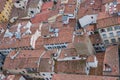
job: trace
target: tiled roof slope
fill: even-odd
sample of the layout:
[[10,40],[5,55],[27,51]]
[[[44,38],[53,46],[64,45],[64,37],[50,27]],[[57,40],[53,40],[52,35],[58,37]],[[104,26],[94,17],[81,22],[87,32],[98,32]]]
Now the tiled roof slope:
[[17,52],[15,51],[11,51],[13,52],[9,53],[5,60],[3,68],[6,69],[13,69],[20,68],[18,69],[31,68],[37,68],[38,67],[37,64],[38,61],[41,54],[42,54],[43,50],[21,50],[23,51],[19,51],[19,54],[14,58],[16,59],[11,59],[11,57],[15,55]]
[[72,73],[85,74],[86,61],[84,60],[73,60],[71,61],[57,61],[55,65],[55,72],[58,73]]
[[118,46],[116,45],[112,46],[109,46],[106,48],[104,60],[103,67],[103,71],[104,69],[105,70],[105,64],[109,65],[109,67],[113,70],[111,71],[106,72],[108,71],[105,72],[105,71],[104,70],[103,74],[104,75],[119,75],[119,61],[118,50]]
[[117,80],[118,78],[117,77],[113,77],[101,76],[94,76],[82,75],[68,74],[57,74],[53,75],[53,76],[52,80],[74,80],[72,79],[77,80]]

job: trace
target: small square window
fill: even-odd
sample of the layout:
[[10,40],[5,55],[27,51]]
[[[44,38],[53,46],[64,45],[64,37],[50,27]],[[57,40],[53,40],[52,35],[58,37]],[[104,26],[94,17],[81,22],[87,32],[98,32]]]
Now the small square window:
[[120,31],[117,31],[117,35],[120,36]]
[[112,44],[113,43],[116,43],[116,39],[111,39]]
[[112,33],[109,33],[110,38],[111,37],[114,37],[113,31]]
[[115,26],[114,29],[116,30],[120,30],[120,26]]
[[107,28],[108,33],[109,31],[113,31],[113,29],[114,28],[111,27]]
[[118,38],[119,43],[120,42],[120,38]]
[[105,44],[109,44],[109,40],[104,40]]
[[107,38],[107,35],[105,34],[102,35],[103,38]]

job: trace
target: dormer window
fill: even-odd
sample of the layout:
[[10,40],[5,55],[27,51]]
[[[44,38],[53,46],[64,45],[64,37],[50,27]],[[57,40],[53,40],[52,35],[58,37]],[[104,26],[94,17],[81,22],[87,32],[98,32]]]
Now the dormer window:
[[111,72],[112,71],[111,67],[107,64],[104,64],[104,70],[102,71]]
[[34,14],[34,11],[29,11],[33,14]]

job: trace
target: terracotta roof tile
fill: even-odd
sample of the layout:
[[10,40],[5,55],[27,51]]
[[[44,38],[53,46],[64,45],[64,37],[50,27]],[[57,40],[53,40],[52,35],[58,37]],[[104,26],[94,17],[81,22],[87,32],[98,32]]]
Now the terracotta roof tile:
[[98,67],[96,68],[91,68],[90,71],[89,75],[99,75],[99,76],[103,75],[103,64],[105,52],[98,52],[100,53],[96,53],[95,56],[97,57],[98,63]]
[[102,42],[101,38],[99,34],[94,34],[89,36],[92,43],[93,44],[98,44],[102,43]]
[[66,48],[68,49],[64,49],[62,50],[60,55],[58,59],[63,59],[67,57],[71,57],[78,56],[77,52],[76,52],[75,48]]
[[96,30],[96,26],[94,25],[89,25],[84,28],[88,31],[95,31]]
[[[72,39],[73,35],[72,37],[73,33],[73,28],[71,27],[72,28],[68,27],[62,27],[62,26],[57,29],[59,29],[58,36],[59,37],[47,38],[48,39],[40,37],[37,41],[36,45],[37,44],[41,44],[42,45],[49,44],[62,43],[68,42],[71,43],[72,41]],[[64,36],[63,37],[63,35],[64,35]]]
[[[32,34],[34,34],[37,29],[39,28],[39,24],[34,24],[30,27],[32,28],[30,29],[32,33],[31,34],[22,36],[20,40],[16,39],[16,37],[14,36],[11,38],[5,38],[2,36],[0,43],[1,41],[0,45],[1,43],[0,48],[0,49],[4,49],[11,48],[23,47],[27,46],[30,47],[31,46],[30,43],[31,38]],[[17,26],[19,24],[15,24],[17,25],[14,25],[10,28],[10,32],[14,33],[15,32],[17,31]],[[21,31],[21,35],[22,34],[27,30],[23,28],[24,26],[25,25],[26,25],[27,22],[24,22],[24,24],[22,22],[23,27],[22,25]],[[12,45],[12,46],[11,47],[11,45]]]
[[77,0],[68,0],[68,3],[66,4],[72,4],[73,5],[77,4]]
[[97,20],[97,26],[98,30],[99,28],[103,28],[112,26],[120,24],[120,20],[119,17],[113,17],[115,16],[111,17],[107,17],[102,19]]
[[41,34],[42,36],[47,35],[51,34],[50,33],[49,30],[51,26],[49,23],[45,23],[47,24],[43,24],[41,28]]
[[48,58],[42,58],[40,62],[40,70],[38,71],[43,72],[52,72],[53,63],[52,59]]
[[65,5],[65,8],[64,13],[67,14],[74,14],[74,11],[76,7],[76,5],[72,5],[68,4],[69,5]]
[[117,80],[118,78],[117,77],[113,77],[101,76],[92,76],[82,75],[68,74],[54,74],[52,80],[65,80],[63,79],[68,80],[74,80],[72,79],[77,80]]
[[98,15],[97,19],[99,20],[111,17],[113,16],[108,14],[109,13],[103,12],[99,12]]
[[78,18],[80,18],[84,16],[85,15],[95,14],[99,13],[101,9],[101,4],[102,6],[101,1],[102,0],[93,0],[96,2],[92,5],[91,6],[91,1],[89,0],[84,0],[81,4],[79,9],[78,12]]
[[103,75],[118,75],[119,73],[119,60],[118,51],[118,47],[116,44],[115,46],[111,46],[107,47],[105,53],[104,62],[103,67],[104,65],[103,71],[105,68],[105,64],[109,65],[112,70],[113,71],[107,72],[103,72]]
[[4,65],[4,69],[13,69],[20,68],[18,69],[29,68],[36,68],[37,67],[37,63],[39,59],[40,56],[44,50],[22,50],[24,51],[20,51],[19,54],[14,58],[16,59],[12,59],[10,58],[16,54],[16,53],[17,52],[13,51],[10,53],[8,55],[5,60]]
[[89,57],[88,55],[87,62],[94,62],[94,59],[95,55],[90,55]]
[[103,4],[115,1],[113,0],[102,0],[102,2]]
[[[76,73],[81,74],[85,74],[86,61],[84,60],[73,60],[69,61],[57,61],[55,67],[55,72],[60,73],[74,73],[75,74]],[[72,79],[73,79],[73,78],[72,77]]]
[[44,12],[42,14],[42,12],[36,15],[34,16],[36,17],[31,18],[31,22],[34,23],[39,23],[44,21],[48,21],[47,20],[50,14],[50,11],[46,11]]
[[42,5],[42,10],[41,8],[42,12],[44,11],[48,11],[47,10],[52,8],[53,6],[53,2],[47,2]]

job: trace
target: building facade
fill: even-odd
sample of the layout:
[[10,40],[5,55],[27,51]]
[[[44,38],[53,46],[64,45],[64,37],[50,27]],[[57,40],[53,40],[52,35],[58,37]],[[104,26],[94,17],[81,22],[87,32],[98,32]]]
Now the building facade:
[[119,42],[120,42],[120,25],[114,25],[116,26],[112,26],[105,28],[99,29],[99,32],[104,43],[107,44],[115,44]]

